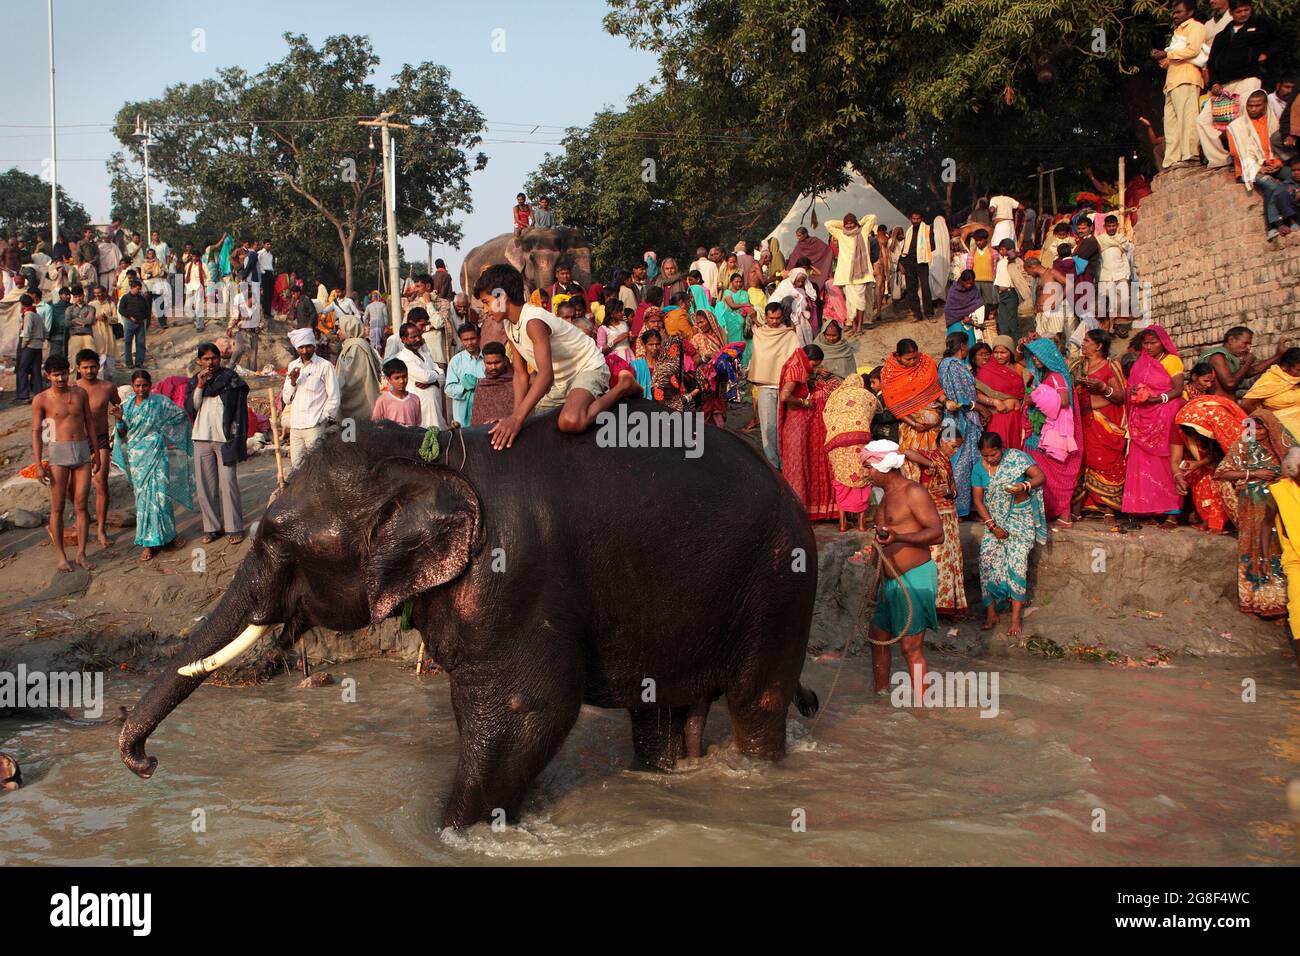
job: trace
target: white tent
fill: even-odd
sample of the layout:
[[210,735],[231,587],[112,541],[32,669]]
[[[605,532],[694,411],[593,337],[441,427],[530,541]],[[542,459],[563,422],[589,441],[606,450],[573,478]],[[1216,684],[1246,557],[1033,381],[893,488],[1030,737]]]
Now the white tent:
[[[776,238],[783,253],[788,255],[796,241],[795,230],[802,225],[812,234],[826,240],[830,237],[824,225],[827,220],[842,219],[845,213],[853,212],[860,221],[869,215],[876,215],[879,224],[890,228],[908,225],[908,219],[865,178],[849,164],[845,170],[851,179],[843,189],[818,196],[814,203],[810,194],[801,194],[782,220],[764,239]],[[817,226],[813,225],[812,217],[815,210]]]

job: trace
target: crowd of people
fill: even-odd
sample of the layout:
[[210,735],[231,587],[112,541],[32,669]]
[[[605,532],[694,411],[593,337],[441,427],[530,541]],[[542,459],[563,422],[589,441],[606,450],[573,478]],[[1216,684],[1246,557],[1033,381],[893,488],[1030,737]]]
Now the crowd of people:
[[[1269,494],[1300,431],[1300,347],[1256,358],[1249,328],[1233,327],[1221,345],[1185,362],[1167,333],[1139,309],[1130,235],[1143,192],[1131,181],[1123,209],[1114,186],[1094,179],[1098,192],[1078,194],[1061,216],[1040,215],[1009,195],[981,198],[959,228],[914,212],[892,231],[869,215],[828,220],[825,241],[801,227],[788,254],[776,239],[698,250],[685,266],[652,250],[603,282],[578,283],[573,262],[561,259],[549,284],[534,290],[510,264],[491,265],[458,294],[444,262],[406,281],[397,323],[378,290],[363,298],[274,273],[268,243],[219,243],[214,272],[240,289],[225,337],[198,346],[196,373],[155,383],[126,335],[129,395],[104,386],[115,344],[94,326],[116,314],[142,327],[161,315],[137,275],[115,303],[87,305],[79,285],[55,322],[21,294],[20,395],[33,402],[33,452],[58,501],[70,495],[78,512],[78,564],[85,562],[88,488],[98,488],[98,536],[103,540],[108,448],[135,488],[142,560],[177,541],[172,505],[200,502],[206,541],[245,535],[237,473],[250,435],[269,426],[251,411],[238,362],[268,328],[264,313],[286,325],[292,353],[275,409],[287,431],[290,474],[315,443],[344,424],[373,418],[428,429],[488,425],[493,447],[507,450],[531,413],[556,408],[559,429],[580,433],[618,401],[637,394],[753,436],[815,522],[875,524],[878,551],[889,567],[876,629],[902,641],[905,658],[924,667],[918,635],[941,615],[967,615],[959,522],[983,524],[979,572],[986,629],[1010,606],[1009,633],[1021,633],[1032,548],[1092,517],[1119,531],[1137,521],[1166,528],[1187,520],[1213,532],[1238,530],[1240,607],[1265,618],[1287,613],[1287,551],[1273,530],[1299,517]],[[945,333],[943,355],[929,355],[905,336],[875,369],[860,365],[855,342],[891,308]],[[197,259],[182,249],[182,282],[209,280],[210,247]],[[57,422],[47,466],[42,460],[43,419]],[[537,228],[523,195],[515,211],[518,229]],[[50,516],[62,568],[62,506]],[[148,263],[173,261],[171,251],[154,245],[144,255]],[[53,396],[43,396],[36,370],[42,356]],[[78,380],[69,380],[68,349],[76,356]],[[79,387],[89,396],[83,407],[67,400]],[[1300,600],[1291,600],[1293,619],[1300,626]],[[22,270],[5,280],[23,288]]]
[[1175,27],[1165,48],[1151,50],[1152,56],[1165,71],[1163,137],[1157,141],[1164,169],[1197,165],[1230,170],[1247,191],[1258,190],[1263,200],[1266,234],[1273,240],[1297,228],[1297,191],[1300,187],[1300,113],[1294,109],[1298,85],[1296,75],[1285,72],[1288,34],[1270,19],[1256,15],[1251,0],[1209,0],[1209,15],[1201,20],[1195,0],[1175,0],[1170,9]]

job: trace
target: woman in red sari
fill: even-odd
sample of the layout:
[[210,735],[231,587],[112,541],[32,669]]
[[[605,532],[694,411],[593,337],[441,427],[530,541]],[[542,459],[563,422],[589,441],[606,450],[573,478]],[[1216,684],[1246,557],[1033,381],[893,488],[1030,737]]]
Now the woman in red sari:
[[1122,507],[1126,462],[1126,406],[1127,384],[1119,362],[1109,358],[1112,336],[1103,330],[1095,329],[1086,333],[1082,346],[1082,356],[1072,366],[1082,424],[1080,441],[1084,454],[1084,466],[1073,499],[1073,513],[1076,520],[1088,513],[1101,514],[1105,520],[1114,521]]
[[811,521],[835,520],[838,516],[829,461],[825,449],[825,428],[823,415],[827,399],[841,380],[819,368],[823,355],[819,346],[809,345],[795,350],[782,368],[779,397],[779,447],[782,473],[803,504]]
[[977,393],[976,402],[992,414],[984,429],[985,433],[994,432],[1001,437],[1004,449],[1023,449],[1023,410],[1025,395],[1025,381],[1023,373],[1015,361],[1015,342],[1010,336],[1000,335],[993,341],[993,357],[980,368],[976,377]]

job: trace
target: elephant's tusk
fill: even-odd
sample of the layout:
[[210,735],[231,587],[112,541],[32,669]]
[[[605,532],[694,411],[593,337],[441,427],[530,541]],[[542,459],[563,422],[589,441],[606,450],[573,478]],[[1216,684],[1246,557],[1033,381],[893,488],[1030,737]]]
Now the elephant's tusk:
[[244,653],[261,637],[271,629],[271,625],[249,625],[237,638],[213,654],[180,668],[178,672],[181,676],[192,677],[200,677],[210,673],[229,663]]

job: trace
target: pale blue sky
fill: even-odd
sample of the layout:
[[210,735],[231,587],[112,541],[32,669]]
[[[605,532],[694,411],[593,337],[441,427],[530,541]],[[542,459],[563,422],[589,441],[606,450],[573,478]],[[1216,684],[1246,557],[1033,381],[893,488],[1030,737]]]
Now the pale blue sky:
[[[191,4],[154,0],[121,5],[105,0],[54,0],[60,184],[100,222],[109,210],[109,181],[104,162],[118,145],[106,128],[125,101],[152,98],[170,84],[199,81],[232,64],[254,72],[284,55],[283,32],[301,32],[318,44],[327,36],[343,33],[368,34],[381,61],[374,80],[382,86],[403,64],[430,61],[449,67],[453,84],[476,105],[489,123],[481,149],[489,155],[488,167],[471,178],[475,211],[464,218],[461,250],[433,247],[455,272],[465,250],[510,228],[510,208],[525,178],[559,139],[564,127],[585,125],[602,106],[623,107],[627,96],[654,73],[655,59],[603,31],[604,0],[374,0],[274,0],[232,5]],[[50,152],[45,0],[4,0],[7,27],[22,27],[26,45],[7,44],[0,65],[6,104],[0,114],[0,171],[14,166],[38,176]],[[424,260],[428,245],[418,239],[402,244],[408,258]],[[206,53],[192,51],[194,29],[206,30]],[[492,53],[492,33],[504,29],[506,52]]]

